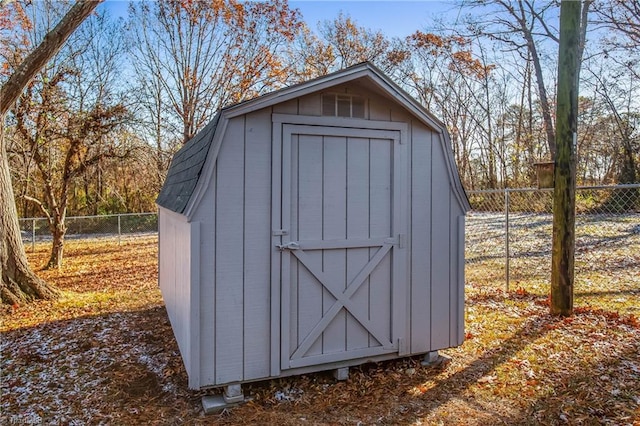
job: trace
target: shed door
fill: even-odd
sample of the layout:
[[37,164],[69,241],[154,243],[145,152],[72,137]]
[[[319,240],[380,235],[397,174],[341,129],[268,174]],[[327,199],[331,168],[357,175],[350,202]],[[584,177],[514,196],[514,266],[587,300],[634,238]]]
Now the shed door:
[[404,352],[403,338],[407,329],[406,235],[403,204],[406,200],[405,144],[401,144],[401,131],[282,124],[279,130],[273,132],[281,141],[281,180],[276,192],[281,195],[278,209],[281,217],[280,244],[275,244],[280,255],[281,305],[281,369],[287,369],[377,355]]

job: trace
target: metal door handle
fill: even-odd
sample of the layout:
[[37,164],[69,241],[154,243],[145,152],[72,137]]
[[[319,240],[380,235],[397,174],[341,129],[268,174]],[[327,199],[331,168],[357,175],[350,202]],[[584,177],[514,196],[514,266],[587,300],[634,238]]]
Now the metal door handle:
[[297,250],[301,248],[297,242],[288,242],[288,243],[276,245],[276,246],[280,251],[289,250]]

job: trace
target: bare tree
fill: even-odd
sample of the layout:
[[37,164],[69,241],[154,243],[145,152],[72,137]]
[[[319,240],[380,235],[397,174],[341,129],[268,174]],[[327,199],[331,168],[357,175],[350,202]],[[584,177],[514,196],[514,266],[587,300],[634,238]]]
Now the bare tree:
[[4,303],[18,303],[36,298],[49,299],[57,297],[58,291],[35,275],[28,264],[21,237],[13,190],[11,183],[4,136],[4,117],[7,111],[19,96],[22,91],[43,65],[54,56],[67,39],[102,0],[78,2],[74,5],[56,27],[48,33],[38,47],[31,52],[11,75],[1,89],[2,96],[0,100],[0,117],[2,121],[0,128],[0,197],[3,201],[0,211],[0,262],[2,266],[2,275],[0,285],[0,297]]
[[[287,76],[278,55],[284,44],[294,38],[300,27],[297,12],[288,8],[286,2],[277,0],[255,3],[243,3],[232,0],[216,2],[183,2],[175,0],[161,0],[154,3],[131,4],[130,30],[134,65],[140,88],[150,95],[142,105],[148,121],[154,125],[153,137],[157,146],[162,149],[160,140],[165,132],[180,136],[181,142],[186,142],[211,119],[214,113],[223,106],[250,98],[282,84]],[[161,127],[160,122],[169,123],[169,128]]]
[[[110,134],[121,127],[128,118],[127,110],[120,101],[116,88],[118,48],[117,38],[118,30],[105,14],[100,14],[92,18],[70,38],[71,42],[62,49],[55,60],[49,62],[23,93],[13,108],[17,141],[33,160],[38,172],[39,182],[34,192],[25,197],[37,205],[48,221],[52,239],[51,255],[47,267],[57,268],[62,265],[67,210],[73,186],[90,170],[97,171],[98,181],[101,173],[100,165],[106,158],[127,155],[129,150],[119,148],[116,140],[109,138]],[[46,3],[35,5],[38,22],[34,27],[35,32],[56,12]]]
[[[513,49],[520,53],[522,59],[532,62],[533,66],[539,101],[543,118],[549,152],[551,157],[555,155],[556,145],[552,106],[544,71],[542,45],[547,42],[559,43],[558,29],[552,24],[557,21],[558,2],[535,2],[531,0],[519,0],[515,1],[505,0],[469,0],[464,2],[464,6],[475,8],[481,6],[486,10],[490,8],[492,13],[478,14],[483,18],[478,18],[469,23],[470,31],[501,43],[507,49]],[[580,29],[581,39],[579,54],[581,59],[586,37],[586,27],[588,13],[592,0],[582,0]]]
[[619,42],[621,47],[637,50],[640,45],[640,0],[610,0],[606,1],[599,1],[594,4],[594,9],[596,13],[594,24],[608,28],[623,36],[623,41]]
[[[638,88],[637,82],[640,77],[640,0],[613,0],[605,2],[595,2],[593,24],[608,30],[602,40],[597,51],[588,63],[585,82],[594,92],[594,101],[602,104],[603,115],[600,119],[602,129],[610,129],[612,134],[607,139],[611,148],[617,181],[621,183],[636,183],[640,174],[638,151],[640,147],[638,128],[640,117],[637,104]],[[640,196],[639,191],[632,189],[624,191],[607,201],[623,208],[634,208],[636,201]]]
[[[475,57],[471,49],[471,40],[460,36],[446,36],[418,31],[408,37],[406,41],[412,59],[403,65],[403,83],[424,105],[443,120],[451,135],[453,151],[464,181],[472,188],[479,184],[490,187],[497,187],[496,167],[497,150],[494,146],[493,123],[493,100],[489,93],[492,87],[491,74],[495,66],[488,63],[486,56]],[[480,163],[481,170],[474,170],[471,166],[473,159],[473,152],[481,152]]]
[[16,100],[24,88],[41,68],[45,65],[48,60],[54,56],[62,46],[66,40],[75,30],[93,11],[97,5],[104,0],[83,0],[76,3],[62,19],[55,28],[48,32],[38,47],[29,55],[24,59],[20,65],[11,75],[7,81],[2,87],[2,96],[0,100],[0,115],[4,116],[10,107]]
[[309,28],[305,27],[301,35],[292,46],[289,53],[292,60],[291,67],[295,75],[294,80],[298,82],[321,76],[366,61],[372,62],[386,73],[390,75],[394,73],[400,64],[409,58],[409,52],[402,41],[388,38],[379,30],[374,30],[361,26],[349,16],[340,13],[334,20],[326,20],[318,24],[317,34],[313,33]]
[[329,47],[334,53],[335,59],[334,69],[341,69],[364,61],[377,62],[383,62],[390,45],[389,40],[385,37],[381,31],[375,31],[359,26],[351,18],[340,13],[336,19],[332,21],[324,21],[319,28],[319,32]]
[[589,69],[591,80],[594,84],[593,88],[596,94],[603,102],[608,113],[602,118],[610,122],[615,133],[611,136],[616,141],[618,161],[619,165],[617,180],[620,183],[637,183],[636,157],[640,148],[640,135],[638,128],[640,114],[634,106],[637,93],[637,82],[631,74],[608,76],[604,70],[597,72]]

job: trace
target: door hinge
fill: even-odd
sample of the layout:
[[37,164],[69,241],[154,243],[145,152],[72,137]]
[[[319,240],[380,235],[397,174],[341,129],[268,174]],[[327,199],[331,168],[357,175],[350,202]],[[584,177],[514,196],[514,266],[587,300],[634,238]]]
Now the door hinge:
[[401,249],[405,248],[406,244],[406,234],[398,234],[398,247]]

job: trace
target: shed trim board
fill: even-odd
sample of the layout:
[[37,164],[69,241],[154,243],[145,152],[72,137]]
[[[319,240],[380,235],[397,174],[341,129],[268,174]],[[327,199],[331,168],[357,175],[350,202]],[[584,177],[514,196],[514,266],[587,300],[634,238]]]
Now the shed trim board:
[[[457,270],[458,274],[457,278],[457,282],[465,283],[465,224],[466,220],[464,214],[458,217],[457,237],[458,235],[458,248],[457,257],[458,261]],[[457,346],[462,345],[464,338],[464,321],[457,321],[457,339],[452,344],[452,346]],[[457,308],[462,311],[457,313],[459,318],[464,318],[464,284],[462,288],[458,288],[458,293]]]
[[192,221],[190,224],[190,253],[191,257],[190,272],[191,283],[192,283],[190,294],[190,333],[189,337],[190,353],[190,364],[193,370],[193,374],[189,376],[189,385],[192,389],[200,387],[200,353],[201,349],[200,338],[201,334],[200,319],[201,308],[200,285],[200,267],[201,263],[200,252],[200,222]]
[[280,353],[281,327],[279,319],[281,307],[281,302],[282,296],[280,283],[281,271],[281,267],[286,267],[280,262],[285,262],[289,260],[288,256],[284,259],[279,258],[274,255],[275,248],[278,244],[282,244],[282,235],[287,232],[283,227],[281,210],[282,206],[282,202],[280,192],[272,189],[281,187],[282,183],[282,144],[273,142],[282,140],[282,127],[278,126],[272,125],[272,165],[271,218],[272,222],[271,267],[271,341],[270,360],[271,376],[274,377],[280,375],[281,369]]

